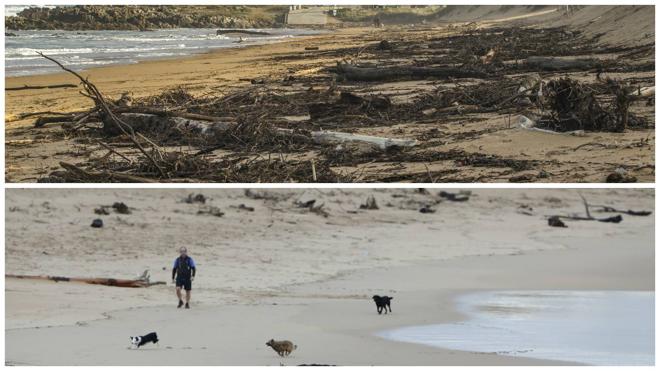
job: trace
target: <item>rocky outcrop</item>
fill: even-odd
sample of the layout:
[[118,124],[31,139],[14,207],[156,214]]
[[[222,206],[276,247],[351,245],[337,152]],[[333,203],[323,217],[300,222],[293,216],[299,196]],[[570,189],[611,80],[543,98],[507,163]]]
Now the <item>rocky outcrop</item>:
[[114,6],[83,5],[79,6],[60,6],[53,8],[46,8],[34,7],[25,9],[16,15],[5,18],[5,27],[9,30],[43,29],[50,30],[141,30],[172,28],[261,28],[276,27],[281,25],[286,7],[283,7],[281,14],[276,10],[255,16],[245,11],[244,7],[230,6]]

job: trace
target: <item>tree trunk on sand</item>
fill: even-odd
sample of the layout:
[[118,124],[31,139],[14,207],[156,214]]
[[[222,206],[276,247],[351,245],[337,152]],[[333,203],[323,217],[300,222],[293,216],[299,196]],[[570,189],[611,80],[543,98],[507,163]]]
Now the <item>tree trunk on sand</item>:
[[343,63],[337,63],[336,72],[340,75],[351,81],[385,81],[403,78],[412,79],[443,78],[484,78],[488,76],[486,73],[465,69],[449,67],[417,67],[413,66],[377,67],[358,67]]
[[582,70],[587,70],[599,67],[603,64],[596,59],[578,58],[566,58],[544,57],[529,57],[526,61],[527,65],[541,70],[548,71],[569,70],[573,69]]
[[48,280],[56,282],[77,282],[91,284],[131,288],[149,287],[155,285],[165,284],[165,282],[150,282],[147,280],[129,280],[123,279],[101,278],[76,278],[57,276],[45,276],[23,275],[18,275],[6,274],[5,278],[27,279]]

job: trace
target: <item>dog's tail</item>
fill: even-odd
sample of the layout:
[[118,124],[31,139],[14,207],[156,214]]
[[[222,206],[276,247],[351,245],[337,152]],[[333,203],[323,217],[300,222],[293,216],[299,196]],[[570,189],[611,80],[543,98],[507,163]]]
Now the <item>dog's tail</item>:
[[393,297],[389,297],[388,296],[389,300],[393,300]]

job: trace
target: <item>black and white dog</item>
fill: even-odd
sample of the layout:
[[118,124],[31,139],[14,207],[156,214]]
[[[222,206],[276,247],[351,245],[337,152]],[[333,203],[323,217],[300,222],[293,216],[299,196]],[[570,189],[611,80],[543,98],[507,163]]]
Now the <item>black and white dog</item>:
[[382,296],[374,295],[372,298],[376,304],[377,308],[378,314],[381,314],[383,309],[384,309],[384,313],[387,314],[389,307],[389,312],[391,313],[392,312],[390,304],[390,300],[394,299],[393,298],[393,297],[386,296]]
[[141,336],[130,337],[132,346],[136,349],[150,342],[155,344],[159,342],[156,332],[151,332],[151,333]]

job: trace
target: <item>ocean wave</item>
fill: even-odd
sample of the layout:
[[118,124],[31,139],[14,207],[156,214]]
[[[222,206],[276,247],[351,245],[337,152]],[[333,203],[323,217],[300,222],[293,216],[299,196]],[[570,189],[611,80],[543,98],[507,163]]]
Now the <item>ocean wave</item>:
[[239,38],[216,34],[216,29],[174,29],[148,32],[130,31],[19,31],[17,37],[5,38],[5,64],[7,76],[25,75],[25,71],[31,71],[35,74],[57,71],[57,67],[45,68],[52,63],[39,56],[38,51],[55,58],[74,70],[98,65],[135,63],[140,60],[168,57],[191,55],[210,50],[224,48],[240,48],[246,46],[279,41],[314,32],[295,30],[278,30],[263,29],[273,35],[243,36],[243,43],[234,43]]

